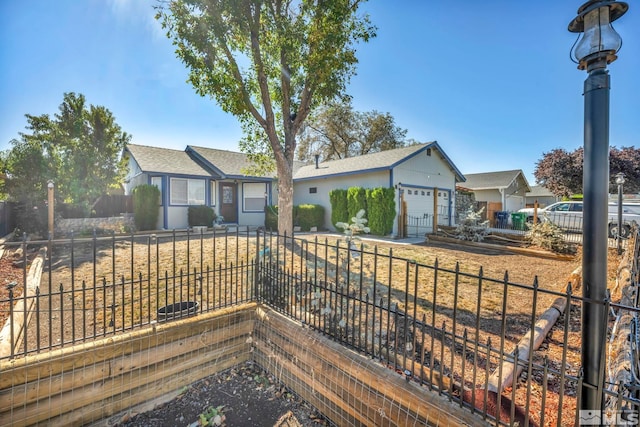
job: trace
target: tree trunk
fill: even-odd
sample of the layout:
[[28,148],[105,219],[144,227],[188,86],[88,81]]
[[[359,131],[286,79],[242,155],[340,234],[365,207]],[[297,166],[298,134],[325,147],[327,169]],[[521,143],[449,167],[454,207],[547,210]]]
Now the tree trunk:
[[287,233],[287,235],[291,235],[293,231],[293,191],[292,168],[287,165],[282,165],[278,162],[277,166],[278,176],[278,231],[280,234]]

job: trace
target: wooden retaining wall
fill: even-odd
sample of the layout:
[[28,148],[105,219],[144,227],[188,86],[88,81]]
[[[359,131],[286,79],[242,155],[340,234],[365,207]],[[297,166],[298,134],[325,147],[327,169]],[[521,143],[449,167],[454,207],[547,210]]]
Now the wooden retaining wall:
[[255,361],[339,426],[391,426],[424,425],[452,426],[465,425],[489,425],[470,411],[448,401],[445,397],[421,387],[413,381],[406,381],[402,375],[321,335],[261,305],[259,309],[252,341],[255,348],[253,354]]
[[251,303],[140,330],[21,359],[0,361],[0,426],[22,426],[45,424],[51,426],[108,425],[134,408],[138,413],[144,403],[150,410],[154,403],[170,400],[184,386],[252,359],[339,426],[375,425],[380,426],[431,425],[488,425],[478,417],[412,381],[405,381],[404,376],[343,346],[264,306]]
[[254,327],[256,304],[247,304],[164,324],[156,324],[152,327],[83,344],[67,347],[44,354],[0,362],[0,426],[25,426],[43,423],[52,426],[85,425],[108,417],[140,403],[164,395],[217,372],[225,370],[250,359],[250,336]]

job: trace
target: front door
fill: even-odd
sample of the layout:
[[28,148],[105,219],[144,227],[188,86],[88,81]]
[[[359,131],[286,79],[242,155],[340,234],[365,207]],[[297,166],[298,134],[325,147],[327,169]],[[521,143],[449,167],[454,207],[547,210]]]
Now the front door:
[[220,204],[220,215],[222,215],[225,223],[237,223],[238,218],[237,199],[237,183],[222,182],[219,184]]

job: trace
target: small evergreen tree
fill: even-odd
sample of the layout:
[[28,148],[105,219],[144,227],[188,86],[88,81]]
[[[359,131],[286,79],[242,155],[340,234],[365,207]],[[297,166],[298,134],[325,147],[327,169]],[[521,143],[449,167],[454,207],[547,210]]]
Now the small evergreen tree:
[[347,190],[347,202],[348,218],[354,218],[359,212],[363,210],[366,212],[367,207],[366,202],[366,190],[361,187],[352,187]]
[[340,222],[348,221],[349,215],[347,208],[347,190],[341,189],[334,189],[329,192],[329,196],[331,205],[331,223],[336,227],[338,226],[336,224]]
[[387,188],[380,187],[366,190],[366,203],[368,210],[368,214],[369,226],[373,234],[384,236],[392,232],[393,226],[393,222],[395,218],[395,192],[393,188]]
[[133,190],[134,222],[138,230],[152,230],[156,228],[159,214],[160,190],[154,185],[145,184],[137,187]]
[[473,206],[470,206],[466,213],[465,217],[461,219],[454,232],[459,240],[464,240],[480,242],[484,240],[484,238],[489,232],[488,226],[489,222],[488,220],[483,221],[481,217],[484,207],[477,211],[474,210]]

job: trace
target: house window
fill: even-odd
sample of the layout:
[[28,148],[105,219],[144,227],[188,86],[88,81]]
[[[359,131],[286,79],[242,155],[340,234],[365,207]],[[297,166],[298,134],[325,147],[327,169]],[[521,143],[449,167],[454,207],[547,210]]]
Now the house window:
[[431,192],[429,191],[427,191],[427,196],[430,196],[431,194]]
[[427,156],[431,156],[431,148],[427,148],[426,152]]
[[171,178],[170,182],[171,204],[176,205],[205,205],[205,180],[199,179]]
[[312,194],[316,194],[317,192],[317,187],[310,187],[309,189],[309,193]]
[[160,203],[158,204],[162,205],[163,204],[162,187],[162,177],[160,176],[155,176],[151,177],[151,185],[153,185],[157,187],[159,189],[160,193]]
[[421,191],[421,195],[424,196],[425,195],[425,191]]
[[264,210],[265,202],[265,194],[267,190],[267,183],[243,183],[243,212],[261,212]]
[[210,181],[210,205],[212,206],[216,206],[216,188],[217,184],[216,181],[212,181],[214,180]]
[[443,197],[446,199],[448,197],[448,193],[444,192],[446,193],[443,193]]
[[412,195],[412,190],[408,190],[408,195]]

